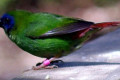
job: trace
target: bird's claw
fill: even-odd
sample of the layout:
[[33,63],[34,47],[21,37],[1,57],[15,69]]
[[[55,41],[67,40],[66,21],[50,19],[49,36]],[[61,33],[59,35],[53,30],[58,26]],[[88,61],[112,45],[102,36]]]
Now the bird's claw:
[[26,72],[32,70],[34,69],[26,69],[28,70],[24,70],[23,72]]
[[58,63],[64,63],[64,61],[60,60],[54,60],[56,61],[52,61],[51,64]]
[[43,68],[48,69],[58,68],[58,66],[56,65],[50,65],[52,66],[47,66]]
[[38,66],[34,66],[33,65],[32,70],[39,70],[45,68],[45,69],[49,69],[58,68],[58,66],[56,65],[50,65],[52,66],[47,66],[39,68]]
[[33,66],[32,69],[33,70],[38,70],[37,66]]

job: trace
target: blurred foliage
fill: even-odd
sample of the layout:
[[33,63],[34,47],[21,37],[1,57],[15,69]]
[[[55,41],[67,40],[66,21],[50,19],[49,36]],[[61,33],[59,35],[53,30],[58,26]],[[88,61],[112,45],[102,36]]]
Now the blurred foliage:
[[94,0],[95,4],[96,5],[100,7],[111,6],[116,5],[119,1],[120,3],[120,0]]
[[4,13],[6,10],[9,10],[13,8],[14,6],[14,1],[16,0],[0,0],[0,14]]
[[84,8],[88,8],[94,6],[104,7],[108,6],[112,6],[118,3],[119,1],[120,3],[120,0],[0,0],[0,14],[6,11],[13,9],[23,9],[33,11],[51,11],[52,9],[53,13],[55,9],[57,11],[57,13],[60,9],[64,11],[65,12],[70,10],[72,11],[73,9],[82,8],[80,9]]

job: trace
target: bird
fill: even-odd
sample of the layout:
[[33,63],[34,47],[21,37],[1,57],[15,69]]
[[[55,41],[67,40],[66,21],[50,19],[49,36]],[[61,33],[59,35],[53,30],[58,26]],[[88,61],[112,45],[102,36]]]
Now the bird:
[[108,22],[96,23],[89,21],[88,21],[81,19],[68,17],[51,13],[43,12],[36,12],[38,13],[22,10],[12,10],[14,11],[9,11],[2,15],[0,19],[0,27],[3,28],[6,34],[11,41],[15,43],[18,47],[27,52],[35,56],[47,58],[38,66],[33,66],[32,69],[34,70],[38,70],[42,68],[53,68],[56,66],[49,66],[50,64],[60,57],[65,56],[78,49],[89,39],[91,35],[104,28],[114,26],[119,26],[120,24],[120,22]]

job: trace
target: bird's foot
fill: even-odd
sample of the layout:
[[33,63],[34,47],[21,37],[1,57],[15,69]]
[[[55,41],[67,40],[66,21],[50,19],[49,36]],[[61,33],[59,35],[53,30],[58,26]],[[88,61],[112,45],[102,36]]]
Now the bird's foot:
[[[51,62],[49,63],[49,65],[46,66],[43,64],[46,63],[46,60],[41,63],[38,63],[36,64],[37,65],[32,67],[32,69],[27,69],[27,70],[25,70],[24,72],[30,71],[30,70],[39,70],[44,68],[44,69],[53,69],[53,68],[58,68],[57,64],[59,64],[59,63],[64,63],[62,60],[55,60],[52,58],[52,59],[50,59]],[[52,61],[52,60],[54,60]],[[47,59],[48,60],[48,59]],[[49,61],[48,62],[49,62]]]
[[49,58],[51,59],[47,59],[41,63],[37,63],[35,67],[34,65],[32,68],[34,70],[38,70],[43,68],[48,69],[58,68],[59,67],[54,64],[55,63],[59,63],[64,61],[60,60],[54,60],[57,58]]
[[47,59],[41,63],[37,63],[36,66],[35,66],[31,69],[36,70],[38,70],[43,68],[48,69],[58,68],[59,67],[55,64],[62,63],[64,62],[61,60],[55,60],[52,58],[48,60],[49,59]]
[[[55,65],[60,63],[64,63],[64,61],[60,60],[55,60],[51,62],[50,65]],[[37,63],[36,66],[40,66],[43,62],[41,63]]]
[[58,68],[58,66],[56,65],[52,65],[50,66],[46,66],[45,69],[49,69]]
[[64,63],[64,61],[60,60],[55,60],[51,62],[51,66],[52,65],[60,63]]
[[58,68],[58,66],[56,65],[52,65],[50,66],[41,67],[39,66],[33,66],[32,69],[35,70],[39,70],[44,68],[45,69],[49,69]]

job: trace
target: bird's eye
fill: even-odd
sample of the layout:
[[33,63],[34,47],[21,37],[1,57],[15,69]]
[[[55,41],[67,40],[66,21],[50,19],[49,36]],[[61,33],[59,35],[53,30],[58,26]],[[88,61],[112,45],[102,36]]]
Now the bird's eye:
[[0,20],[2,24],[3,28],[5,28],[7,30],[11,29],[14,25],[14,20],[13,16],[11,16],[8,14],[4,14],[1,18]]
[[5,24],[10,24],[10,19],[8,18],[4,18],[3,21]]

